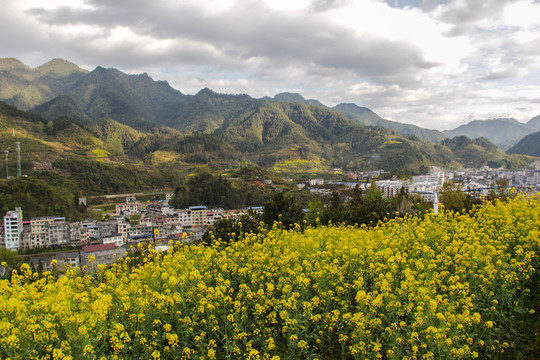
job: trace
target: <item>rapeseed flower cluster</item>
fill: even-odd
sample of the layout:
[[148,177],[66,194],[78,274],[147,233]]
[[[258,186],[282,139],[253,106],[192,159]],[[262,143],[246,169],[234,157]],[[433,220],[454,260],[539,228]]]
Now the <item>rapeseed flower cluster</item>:
[[405,359],[468,359],[496,357],[515,347],[516,317],[533,315],[534,309],[527,308],[531,283],[539,264],[540,205],[538,199],[519,197],[506,203],[488,204],[471,215],[441,211],[439,215],[399,218],[373,227],[328,227],[308,228],[303,232],[282,230],[277,226],[267,232],[245,235],[244,239],[228,246],[176,245],[166,254],[151,249],[147,260],[135,267],[129,256],[92,276],[73,268],[59,279],[48,273],[39,276],[23,264],[9,281],[0,281],[0,359],[293,359],[312,358]]

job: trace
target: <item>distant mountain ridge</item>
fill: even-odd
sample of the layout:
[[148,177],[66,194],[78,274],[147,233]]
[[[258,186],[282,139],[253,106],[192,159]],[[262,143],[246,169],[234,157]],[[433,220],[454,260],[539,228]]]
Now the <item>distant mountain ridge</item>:
[[475,120],[452,130],[442,132],[449,137],[464,135],[470,138],[484,137],[490,140],[504,150],[507,150],[524,137],[536,131],[540,130],[540,116],[536,116],[524,124],[512,118],[508,118],[485,120]]
[[428,141],[434,143],[438,143],[447,137],[438,130],[426,129],[410,124],[406,124],[388,120],[382,118],[369,109],[364,107],[360,107],[355,104],[347,104],[343,103],[335,106],[333,109],[341,112],[351,119],[361,124],[386,127],[405,135],[413,135],[425,141]]
[[534,156],[540,156],[540,131],[533,133],[526,136],[522,139],[516,144],[506,151],[509,154],[518,154]]
[[[89,72],[61,59],[55,59],[35,69],[31,69],[16,59],[0,59],[0,95],[0,99],[23,109],[29,109],[49,120],[53,120],[61,116],[66,116],[86,126],[90,126],[104,119],[111,119],[137,130],[150,134],[164,127],[175,129],[186,135],[203,133],[217,136],[244,148],[253,149],[257,146],[273,146],[279,157],[287,157],[279,151],[288,144],[295,148],[295,142],[314,151],[320,156],[331,154],[330,158],[335,158],[336,153],[343,162],[359,150],[358,139],[352,139],[348,134],[358,134],[359,139],[363,139],[362,131],[378,137],[379,142],[367,141],[372,147],[381,146],[388,140],[411,144],[423,140],[436,144],[453,135],[384,119],[369,109],[355,104],[342,104],[329,108],[317,100],[307,100],[297,93],[283,93],[259,99],[246,95],[221,94],[205,88],[194,95],[186,95],[174,89],[165,81],[154,81],[145,73],[138,75],[128,75],[118,70],[99,66]],[[520,133],[512,130],[489,133],[483,129],[494,122],[481,123],[471,122],[478,127],[465,135],[473,139],[483,136],[507,148],[506,139],[498,139],[495,135]],[[434,155],[416,157],[416,163],[433,161]],[[370,148],[372,159],[380,159],[380,154],[376,148]],[[540,116],[530,120],[531,126],[540,126]],[[505,120],[506,124],[516,127],[520,123]],[[386,128],[392,130],[369,129],[365,126]],[[458,133],[463,132],[468,126],[460,126]],[[426,145],[415,145],[414,148],[426,149]],[[368,163],[367,154],[363,154],[363,162]],[[325,143],[316,145],[314,138]],[[406,163],[414,157],[411,153]],[[344,137],[346,142],[338,146]]]
[[[235,95],[219,94],[220,100],[214,104],[209,104],[213,112],[202,109],[203,95],[210,89],[203,89],[196,96],[185,95],[169,86],[167,82],[160,81],[154,82],[147,74],[135,75],[127,75],[115,69],[107,69],[99,66],[91,72],[81,69],[73,64],[61,59],[55,59],[33,70],[16,59],[7,58],[0,61],[0,99],[23,110],[31,109],[49,119],[62,115],[68,115],[85,125],[103,118],[113,118],[123,123],[142,129],[151,129],[155,125],[164,125],[171,126],[183,131],[215,131],[218,123],[223,120],[227,112],[246,104],[246,95]],[[415,135],[424,140],[436,143],[444,138],[439,132],[383,119],[368,109],[372,116],[362,116],[356,111],[348,111],[338,105],[332,109],[339,111],[360,124],[388,127],[406,135]],[[297,93],[280,93],[271,98],[267,97],[260,99],[268,101],[280,101],[325,107],[320,101],[312,99],[307,100]],[[219,109],[219,101],[226,107],[230,105],[230,109]],[[234,97],[241,97],[240,101],[233,100]]]

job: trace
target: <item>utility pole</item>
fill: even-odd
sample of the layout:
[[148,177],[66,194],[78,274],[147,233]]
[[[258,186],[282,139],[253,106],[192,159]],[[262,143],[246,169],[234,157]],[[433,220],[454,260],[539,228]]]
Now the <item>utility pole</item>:
[[6,179],[9,179],[8,166],[8,158],[9,150],[5,150],[6,164]]
[[17,176],[20,177],[21,177],[21,165],[20,146],[20,142],[16,142],[17,158]]

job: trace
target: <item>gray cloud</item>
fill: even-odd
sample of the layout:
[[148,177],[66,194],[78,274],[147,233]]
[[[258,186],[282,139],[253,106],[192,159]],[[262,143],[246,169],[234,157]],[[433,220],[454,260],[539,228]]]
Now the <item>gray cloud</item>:
[[[317,18],[292,16],[264,8],[258,3],[252,2],[226,13],[211,13],[190,5],[177,5],[173,7],[162,1],[152,3],[141,1],[134,5],[130,1],[128,6],[124,2],[93,0],[89,3],[93,8],[89,10],[63,7],[52,10],[37,8],[26,12],[49,25],[67,24],[78,25],[82,24],[110,29],[116,26],[123,26],[140,35],[157,39],[167,39],[177,41],[180,46],[172,52],[184,60],[195,64],[201,62],[224,67],[228,66],[249,68],[249,61],[255,59],[269,59],[273,65],[279,67],[289,64],[319,67],[340,70],[349,70],[358,76],[377,80],[391,77],[393,81],[400,81],[399,73],[404,74],[405,82],[411,70],[420,71],[437,65],[425,60],[420,49],[411,44],[368,35],[355,35],[346,29]],[[318,9],[340,6],[340,1],[314,1],[313,6]],[[202,45],[202,51],[190,51],[185,42]],[[203,49],[209,47],[216,50],[210,54]],[[153,56],[149,54],[140,54],[142,59]],[[119,52],[125,54],[126,49],[120,48]]]
[[[538,100],[540,74],[540,35],[532,38],[529,34],[540,34],[540,28],[528,28],[528,41],[523,40],[521,27],[503,27],[497,20],[510,0],[494,0],[486,2],[471,0],[377,0],[395,8],[387,11],[419,14],[439,23],[449,24],[452,29],[450,35],[463,34],[472,49],[453,66],[428,61],[417,39],[398,41],[370,31],[355,31],[328,17],[353,0],[313,0],[307,14],[272,10],[259,1],[243,1],[237,6],[226,11],[208,9],[205,2],[198,3],[169,0],[86,0],[87,7],[34,8],[21,12],[24,2],[8,2],[0,15],[0,40],[3,56],[17,57],[30,65],[39,65],[55,57],[62,57],[90,70],[97,65],[116,68],[127,73],[149,72],[154,79],[167,80],[176,88],[186,93],[194,93],[204,86],[220,92],[245,93],[258,97],[285,91],[301,92],[306,98],[315,98],[331,106],[341,102],[352,102],[369,107],[384,117],[434,128],[447,128],[471,114],[502,113],[508,109],[533,109]],[[141,38],[120,35],[131,31]]]
[[454,1],[449,3],[444,6],[436,8],[442,10],[437,15],[438,20],[454,25],[452,30],[447,34],[451,36],[458,36],[465,35],[474,30],[476,25],[481,21],[487,19],[493,20],[499,18],[506,6],[519,0],[465,0],[461,1]]
[[317,12],[326,11],[334,9],[339,8],[350,2],[350,0],[313,0],[311,6],[311,10]]

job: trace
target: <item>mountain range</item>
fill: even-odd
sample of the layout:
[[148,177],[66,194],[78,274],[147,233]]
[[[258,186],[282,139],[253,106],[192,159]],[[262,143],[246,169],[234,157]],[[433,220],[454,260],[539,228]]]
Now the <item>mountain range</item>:
[[494,164],[515,164],[526,165],[524,158],[508,160],[508,156],[486,139],[465,144],[467,148],[482,152],[485,156],[472,156],[452,149],[453,143],[441,132],[383,119],[369,109],[355,104],[340,104],[330,109],[316,100],[306,100],[300,94],[283,93],[271,98],[256,99],[246,95],[220,94],[206,88],[193,95],[186,95],[174,89],[165,81],[154,81],[147,74],[127,75],[117,70],[99,67],[89,72],[64,60],[56,59],[33,70],[16,59],[0,59],[0,101],[40,115],[45,123],[66,117],[80,124],[109,151],[117,157],[137,161],[157,161],[167,153],[165,157],[181,163],[205,162],[226,163],[248,161],[264,167],[269,167],[293,161],[312,164],[322,162],[329,166],[358,168],[365,167],[417,171],[421,165],[458,166],[481,166],[490,161]]
[[536,116],[526,123],[522,123],[512,118],[508,118],[487,120],[475,120],[450,131],[442,132],[449,137],[464,135],[470,138],[479,137],[485,137],[489,139],[504,150],[507,150],[529,134],[540,131],[540,116]]

